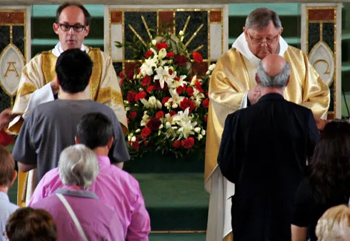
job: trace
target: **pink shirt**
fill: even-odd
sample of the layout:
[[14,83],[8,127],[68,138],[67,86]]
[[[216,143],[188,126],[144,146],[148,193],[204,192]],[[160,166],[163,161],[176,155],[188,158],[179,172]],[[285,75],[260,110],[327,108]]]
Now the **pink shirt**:
[[[95,192],[101,201],[108,205],[118,213],[124,230],[124,237],[129,241],[148,241],[148,235],[150,231],[150,220],[149,215],[146,209],[143,197],[137,180],[129,174],[121,169],[111,164],[109,158],[106,156],[98,156],[100,171],[90,190]],[[58,168],[54,168],[45,174],[37,186],[29,204],[30,206],[53,193],[59,188],[64,187],[59,177]]]
[[[88,240],[119,241],[125,241],[125,238],[119,216],[115,211],[100,201],[94,192],[82,190],[71,190],[66,188],[56,190],[56,192],[63,194],[77,218]],[[57,227],[57,233],[58,241],[76,240],[77,241],[82,239],[75,224],[74,223],[72,218],[63,204],[56,195],[50,195],[50,196],[32,205],[33,208],[41,208],[51,213]]]

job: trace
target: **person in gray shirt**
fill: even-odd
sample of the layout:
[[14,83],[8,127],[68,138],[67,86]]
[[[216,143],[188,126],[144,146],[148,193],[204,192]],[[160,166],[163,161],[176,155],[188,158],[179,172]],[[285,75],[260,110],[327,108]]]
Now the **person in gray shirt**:
[[59,156],[62,150],[66,147],[75,144],[76,127],[82,116],[88,113],[97,112],[104,114],[112,121],[114,128],[114,135],[115,142],[110,151],[109,155],[111,162],[122,168],[124,161],[128,161],[130,158],[126,144],[120,124],[113,110],[105,105],[91,100],[84,92],[88,85],[92,72],[93,64],[89,56],[84,52],[79,49],[73,49],[63,52],[58,58],[56,64],[56,80],[60,89],[57,100],[42,104],[35,108],[25,120],[16,141],[13,151],[14,158],[18,163],[18,169],[24,172],[37,168],[36,177],[36,183],[38,183],[45,173],[53,168],[57,167]]

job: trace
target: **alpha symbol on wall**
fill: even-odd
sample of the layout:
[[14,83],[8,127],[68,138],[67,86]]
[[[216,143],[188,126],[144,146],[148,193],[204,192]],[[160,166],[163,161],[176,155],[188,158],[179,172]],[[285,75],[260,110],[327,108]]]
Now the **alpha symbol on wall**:
[[8,62],[8,66],[6,71],[4,75],[4,77],[8,77],[8,73],[10,72],[14,72],[16,73],[16,77],[19,77],[19,74],[17,70],[15,64],[17,63],[15,62]]

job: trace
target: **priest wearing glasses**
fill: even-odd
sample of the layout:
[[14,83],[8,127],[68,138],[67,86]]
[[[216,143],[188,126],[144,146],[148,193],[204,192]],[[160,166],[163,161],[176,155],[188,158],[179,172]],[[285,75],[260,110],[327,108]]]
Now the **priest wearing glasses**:
[[[53,24],[53,30],[58,35],[59,41],[55,47],[49,51],[45,51],[37,55],[26,64],[22,71],[21,79],[18,88],[16,100],[13,108],[12,113],[19,114],[9,125],[9,131],[15,134],[18,134],[22,125],[23,121],[31,112],[34,108],[40,104],[54,100],[57,96],[60,98],[59,87],[55,79],[56,74],[55,69],[56,61],[60,54],[66,50],[78,48],[87,53],[93,62],[93,68],[89,86],[85,91],[87,98],[103,103],[110,107],[115,113],[125,134],[128,130],[127,121],[119,81],[115,71],[110,57],[97,48],[92,48],[83,44],[84,39],[88,36],[90,29],[90,14],[84,6],[77,2],[67,2],[59,6],[56,12],[56,20]],[[26,200],[28,201],[35,186],[35,182],[32,171],[28,175],[27,187],[24,187],[24,182],[27,177],[27,173],[19,172],[18,198],[22,197],[22,200],[18,199],[18,204],[23,205]]]
[[234,195],[234,185],[226,180],[217,167],[217,157],[225,120],[227,115],[239,109],[255,104],[260,97],[260,90],[255,79],[258,64],[266,55],[277,54],[285,58],[290,66],[290,81],[285,90],[284,97],[287,100],[311,109],[318,127],[322,129],[324,125],[330,100],[329,89],[309,62],[305,53],[300,50],[288,45],[281,35],[283,31],[282,25],[278,15],[272,10],[265,8],[257,8],[250,13],[243,28],[243,32],[233,44],[231,49],[224,53],[218,61],[216,67],[213,72],[209,84],[209,96],[210,100],[207,133],[205,168],[205,186],[210,195],[207,235],[207,241],[232,240],[231,227],[231,201],[230,197]]

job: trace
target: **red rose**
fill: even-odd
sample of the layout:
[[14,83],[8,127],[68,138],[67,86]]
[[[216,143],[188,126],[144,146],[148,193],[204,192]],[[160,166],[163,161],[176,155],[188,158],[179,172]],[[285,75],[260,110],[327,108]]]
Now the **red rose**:
[[154,88],[153,84],[152,86],[147,87],[147,89],[146,89],[148,93],[152,92]]
[[120,78],[124,78],[124,73],[121,71],[119,74],[119,76]]
[[152,56],[153,54],[154,53],[150,50],[149,50],[145,53],[145,57],[146,59]]
[[174,52],[168,52],[166,56],[166,58],[169,58],[174,57]]
[[203,58],[201,54],[197,52],[193,52],[192,55],[195,62],[200,63],[203,61]]
[[147,127],[146,127],[142,129],[141,133],[142,137],[144,137],[145,138],[151,134],[151,129]]
[[185,87],[179,86],[176,88],[176,92],[179,94],[180,94],[187,89],[183,88]]
[[163,48],[167,49],[168,47],[168,45],[164,42],[159,42],[161,43],[157,43],[156,46],[157,49],[160,50]]
[[162,100],[162,101],[163,106],[166,102],[167,103],[170,98],[171,97],[164,97]]
[[139,101],[141,99],[145,98],[147,95],[148,94],[144,91],[140,91],[142,92],[137,93],[135,97],[135,102]]
[[198,81],[196,81],[195,84],[196,89],[200,92],[203,93],[204,91],[202,88],[202,86],[200,82]]
[[190,96],[192,96],[194,92],[194,91],[192,87],[188,87],[186,90],[187,94]]
[[189,113],[191,113],[195,108],[196,107],[194,102],[187,98],[184,98],[180,103],[180,108],[184,110],[189,107]]
[[127,74],[127,78],[129,79],[133,79],[134,73],[134,71],[133,70],[129,70]]
[[160,125],[161,125],[161,121],[157,118],[153,117],[155,118],[152,118],[148,121],[146,126],[150,128],[153,131],[158,130]]
[[171,111],[170,114],[170,116],[173,116],[177,114],[177,112],[175,111]]
[[173,144],[172,146],[175,148],[180,148],[181,146],[181,142],[178,140],[176,140]]
[[168,70],[169,75],[172,75],[173,74],[173,70],[169,69],[169,72]]
[[192,137],[190,137],[186,139],[181,141],[182,146],[186,149],[189,149],[193,147],[194,145],[194,138]]
[[209,99],[205,99],[202,104],[204,104],[202,105],[206,108],[208,108],[209,104]]
[[129,144],[133,149],[138,150],[139,150],[139,142],[137,141],[133,142],[129,142]]
[[152,78],[149,76],[145,76],[142,80],[142,86],[149,86],[151,83]]
[[157,119],[164,117],[164,112],[162,111],[158,111],[156,114],[156,118],[159,118]]
[[187,64],[187,60],[186,56],[182,55],[175,55],[174,60],[174,64],[177,65],[182,66]]
[[136,118],[137,116],[137,112],[135,111],[130,111],[129,114],[130,119],[132,119],[132,120]]
[[124,79],[121,79],[120,81],[120,85],[121,87],[124,81]]
[[134,103],[135,102],[135,98],[136,92],[134,91],[129,91],[127,95],[127,99],[130,103]]

